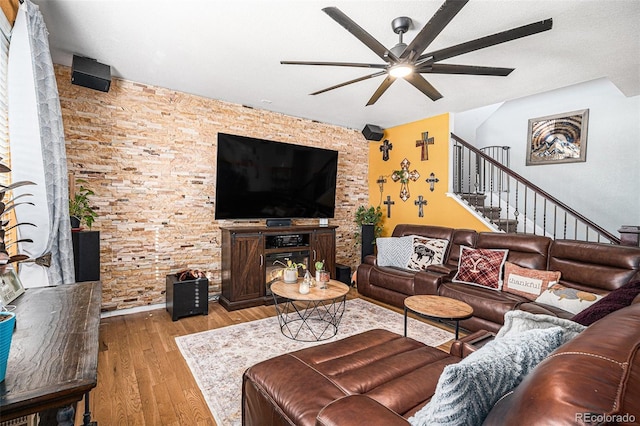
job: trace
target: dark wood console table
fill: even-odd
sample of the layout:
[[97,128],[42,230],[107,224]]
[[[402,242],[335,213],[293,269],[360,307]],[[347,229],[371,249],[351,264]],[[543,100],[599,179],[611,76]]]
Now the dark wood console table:
[[17,327],[12,342],[5,381],[0,384],[0,420],[4,421],[31,414],[76,404],[97,384],[98,339],[101,298],[101,282],[94,281],[53,287],[31,288],[14,301]]

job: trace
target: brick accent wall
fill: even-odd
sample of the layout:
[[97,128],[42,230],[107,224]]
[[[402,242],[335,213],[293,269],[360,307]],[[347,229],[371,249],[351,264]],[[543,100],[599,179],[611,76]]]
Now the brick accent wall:
[[221,241],[219,227],[234,222],[214,220],[216,145],[217,132],[222,132],[338,150],[339,154],[336,214],[329,224],[337,225],[337,262],[355,267],[359,259],[359,248],[354,247],[354,213],[359,205],[368,205],[368,144],[359,131],[214,100],[125,80],[113,79],[109,93],[103,93],[70,84],[70,67],[55,66],[64,122],[68,170],[77,179],[85,179],[96,194],[92,199],[99,215],[92,229],[101,231],[101,278],[103,285],[103,310],[121,309],[165,302],[165,275],[187,267],[211,271],[210,293],[220,293]]

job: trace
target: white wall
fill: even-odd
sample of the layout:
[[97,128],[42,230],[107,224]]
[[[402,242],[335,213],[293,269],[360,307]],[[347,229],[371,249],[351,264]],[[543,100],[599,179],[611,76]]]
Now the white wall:
[[[604,78],[552,91],[506,102],[494,108],[490,106],[455,114],[453,132],[479,148],[491,145],[505,145],[511,147],[511,168],[519,174],[615,235],[621,225],[640,225],[640,96],[627,98],[608,79]],[[528,120],[534,118],[589,108],[589,115],[586,162],[529,166],[525,166]]]

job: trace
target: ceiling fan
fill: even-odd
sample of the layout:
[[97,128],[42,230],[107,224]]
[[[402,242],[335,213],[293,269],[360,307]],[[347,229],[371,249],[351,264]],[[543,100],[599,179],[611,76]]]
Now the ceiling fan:
[[392,21],[393,31],[399,35],[399,43],[388,49],[336,7],[327,7],[322,10],[362,42],[386,63],[380,64],[341,62],[281,61],[281,64],[333,66],[371,68],[381,70],[374,73],[348,81],[311,93],[315,95],[379,76],[387,76],[369,100],[366,106],[374,104],[396,79],[403,78],[435,102],[443,96],[420,74],[455,74],[501,76],[508,76],[514,69],[508,68],[450,64],[441,64],[440,61],[502,43],[552,29],[552,19],[548,19],[487,36],[442,49],[423,53],[433,41],[469,0],[446,0],[429,21],[408,45],[403,42],[403,34],[407,32],[412,22],[409,17],[398,17]]

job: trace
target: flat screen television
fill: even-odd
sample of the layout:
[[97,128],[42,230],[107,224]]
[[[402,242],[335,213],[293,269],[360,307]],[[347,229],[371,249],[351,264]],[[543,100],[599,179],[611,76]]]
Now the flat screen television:
[[222,133],[218,133],[215,205],[215,219],[325,218],[334,218],[338,151],[331,150],[240,136]]

